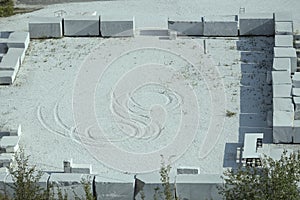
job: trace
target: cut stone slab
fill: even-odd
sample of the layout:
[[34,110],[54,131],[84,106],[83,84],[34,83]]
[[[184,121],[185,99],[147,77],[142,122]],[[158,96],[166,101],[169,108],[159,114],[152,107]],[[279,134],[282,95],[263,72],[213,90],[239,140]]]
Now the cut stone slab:
[[274,57],[277,58],[289,58],[291,62],[291,71],[292,73],[296,72],[297,66],[297,57],[296,50],[294,48],[278,47],[274,47]]
[[278,35],[293,35],[293,23],[291,22],[275,22],[275,34]]
[[199,16],[198,18],[192,18],[172,17],[168,18],[168,29],[171,30],[176,31],[178,36],[203,36],[203,30],[204,32],[203,23],[203,18]]
[[300,97],[300,88],[292,88],[292,95],[298,97]]
[[235,15],[230,15],[226,16],[206,16],[202,19],[204,19],[204,36],[237,36],[238,34],[238,25],[237,16]]
[[5,136],[0,139],[0,148],[4,150],[4,152],[9,153],[14,153],[18,150],[19,146],[19,143],[20,137],[16,136]]
[[273,91],[273,98],[277,98],[281,97],[286,98],[291,98],[291,95],[292,85],[285,84],[287,85],[272,85]]
[[20,60],[20,56],[14,52],[12,49],[11,51],[4,55],[0,63],[0,70],[9,70],[18,71],[20,66],[21,61]]
[[290,73],[286,71],[272,71],[272,84],[275,85],[289,84],[293,83],[291,81]]
[[95,178],[95,187],[97,198],[97,200],[105,199],[124,200],[130,200],[134,199],[134,177],[129,175],[125,179],[125,177],[114,179],[112,179],[98,175],[96,175]]
[[112,16],[104,15],[103,17],[101,14],[100,21],[100,32],[101,36],[106,37],[130,37],[134,36],[135,28],[135,24],[134,17],[130,17]]
[[0,70],[0,84],[5,85],[9,85],[13,83],[15,79],[16,74],[15,71],[11,70]]
[[275,35],[275,46],[278,47],[291,47],[292,49],[293,45],[293,35]]
[[29,36],[29,32],[12,32],[9,36],[8,41],[7,39],[7,44],[8,48],[22,48],[26,50],[28,47],[30,40]]
[[247,13],[243,14],[239,14],[239,26],[240,30],[239,34],[243,36],[254,35],[258,35],[265,36],[274,35],[274,23],[273,14],[271,13]]
[[30,18],[29,25],[30,38],[59,38],[63,36],[63,29],[62,22],[62,18],[58,17],[32,17],[34,18]]
[[176,192],[179,199],[199,200],[212,199],[222,199],[222,197],[218,192],[217,186],[222,186],[223,182],[219,175],[215,174],[199,174],[197,175],[181,175],[177,176],[176,181]]
[[274,14],[274,18],[275,22],[290,22],[294,21],[292,19],[292,14],[288,12],[275,12]]
[[294,112],[278,111],[274,111],[273,114],[273,142],[276,143],[292,143],[293,139],[292,138],[293,134],[292,130],[294,118]]
[[[25,54],[26,52],[25,48],[9,48],[7,52],[3,57],[2,61],[0,62],[0,66],[4,66],[11,65],[15,64],[13,63],[14,59],[15,61],[17,60],[19,61],[19,65],[20,67],[22,63],[25,58]],[[13,69],[19,69],[19,67],[15,68]]]
[[289,71],[287,72],[291,73],[291,62],[290,58],[274,58],[273,61],[273,65],[272,69],[275,71]]
[[300,72],[295,72],[293,76],[292,77],[292,83],[295,88],[300,88]]
[[93,189],[92,183],[94,179],[93,175],[82,174],[64,173],[51,173],[51,175],[49,179],[49,183],[54,185],[54,194],[56,199],[57,197],[58,191],[57,187],[59,187],[63,193],[65,192],[68,196],[69,199],[75,199],[75,194],[79,196],[80,197],[85,196],[84,186],[80,181],[84,180],[88,181],[92,192],[92,187]]
[[65,16],[63,21],[64,27],[64,36],[99,36],[100,34],[100,20],[99,16],[67,16],[66,18]]
[[273,98],[273,111],[280,111],[293,112],[294,110],[294,106],[292,100],[292,98]]
[[295,106],[295,115],[294,119],[296,120],[300,120],[300,97],[293,97],[293,99]]

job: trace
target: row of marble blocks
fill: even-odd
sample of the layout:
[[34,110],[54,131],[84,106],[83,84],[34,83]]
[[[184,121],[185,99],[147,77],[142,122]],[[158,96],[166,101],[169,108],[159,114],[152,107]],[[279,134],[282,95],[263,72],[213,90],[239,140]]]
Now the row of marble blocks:
[[76,37],[81,36],[91,36],[114,37],[129,37],[134,36],[135,26],[134,17],[119,17],[100,15],[102,16],[91,15],[93,16],[85,16],[81,15],[79,16],[67,16],[63,18],[61,17],[34,17],[30,19],[29,26],[30,38],[59,38],[65,36],[72,36]]
[[[292,28],[292,21],[288,14],[284,13],[244,13],[239,15],[215,16],[211,16],[199,17],[191,19],[179,17],[170,17],[168,20],[168,29],[177,31],[178,35],[195,36],[268,36],[276,34],[274,32],[283,34],[288,33],[292,33],[292,30],[289,29],[290,25]],[[277,20],[284,20],[287,19],[291,20],[287,22]]]
[[295,99],[293,95],[293,91],[295,86],[292,82],[293,74],[297,74],[297,58],[296,49],[293,48],[293,24],[291,15],[286,13],[274,13],[275,27],[275,40],[274,55],[272,73],[273,101],[273,143],[300,143],[300,133],[296,125],[299,124],[297,117],[297,112],[295,104]]
[[0,171],[6,171],[6,169],[11,163],[14,159],[14,154],[19,148],[19,141],[22,133],[21,129],[21,125],[19,125],[17,129],[10,130],[0,131]]
[[25,57],[25,53],[28,47],[30,41],[29,38],[29,33],[27,32],[0,32],[0,84],[12,84],[14,81],[18,71]]

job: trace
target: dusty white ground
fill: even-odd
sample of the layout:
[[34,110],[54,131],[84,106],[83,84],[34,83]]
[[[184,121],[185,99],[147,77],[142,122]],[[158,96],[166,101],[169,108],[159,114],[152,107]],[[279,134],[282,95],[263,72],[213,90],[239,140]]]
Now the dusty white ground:
[[[96,173],[107,174],[112,177],[136,170],[149,171],[160,166],[159,150],[173,143],[174,139],[179,140],[174,149],[176,161],[173,168],[181,166],[198,167],[201,173],[220,174],[224,167],[234,166],[236,144],[242,142],[244,132],[262,131],[266,132],[266,142],[271,141],[271,132],[266,123],[266,111],[270,109],[271,87],[265,84],[266,72],[271,69],[273,38],[207,38],[207,55],[202,51],[203,39],[169,41],[157,38],[137,38],[135,39],[68,38],[45,40],[32,40],[14,86],[0,87],[0,122],[3,127],[13,127],[20,123],[24,127],[21,142],[34,163],[46,170],[62,170],[62,160],[73,158],[75,163],[91,163]],[[299,30],[300,13],[296,12],[300,7],[299,1],[222,1],[150,1],[113,1],[53,5],[32,13],[0,19],[0,30],[27,30],[29,16],[53,16],[55,11],[63,9],[68,15],[96,11],[100,14],[116,14],[121,12],[135,16],[137,28],[154,27],[166,28],[167,16],[177,15],[193,17],[207,15],[238,14],[240,7],[245,7],[247,12],[264,12],[287,11],[292,12],[295,20],[294,28]],[[96,117],[103,130],[104,135],[99,136],[93,126],[84,127],[75,123],[73,90],[79,73],[88,60],[101,59],[94,64],[103,74],[95,90],[95,103]],[[179,81],[185,81],[190,84],[181,91],[171,87],[176,81],[168,76],[158,84],[140,84],[142,89],[130,94],[134,103],[138,103],[138,108],[146,107],[147,113],[135,109],[129,117],[131,121],[141,119],[142,125],[136,135],[132,134],[129,129],[120,126],[120,113],[110,116],[108,112],[118,111],[125,108],[135,107],[122,98],[124,87],[135,77],[141,81],[147,77],[155,78],[157,74],[147,73],[137,66],[148,67],[155,66],[165,74],[177,75]],[[198,115],[199,126],[194,130],[197,134],[190,144],[188,140],[192,133],[187,132],[188,137],[177,138],[175,126],[181,126],[185,115],[183,107]],[[114,52],[126,52],[128,46],[143,44],[149,47],[149,43],[156,48],[129,53],[122,59]],[[170,53],[171,49],[191,57],[195,65],[190,65],[181,57]],[[193,106],[193,99],[182,98],[181,94],[186,95],[190,88],[194,93],[199,106]],[[171,107],[151,106],[157,104],[161,105],[171,99],[175,100]],[[149,116],[154,118],[163,117],[155,125],[147,120]],[[238,113],[232,117],[225,117],[226,110]],[[100,142],[105,138],[113,141],[108,145]],[[90,142],[93,149],[85,148],[81,142],[88,144]],[[118,67],[124,70],[124,76],[118,73]],[[150,159],[146,156],[154,152],[158,153]],[[157,47],[164,48],[169,51],[159,51]],[[116,148],[128,153],[124,156]],[[111,92],[113,88],[117,90],[116,96]],[[196,49],[194,53],[190,53],[192,48]],[[153,135],[146,135],[152,130]],[[82,98],[87,97],[83,91]],[[176,101],[182,107],[178,108]],[[109,62],[115,58],[116,62]],[[159,124],[162,120],[166,124]],[[137,155],[131,153],[145,153]],[[124,130],[119,132],[111,130]],[[117,159],[115,163],[109,163]]]

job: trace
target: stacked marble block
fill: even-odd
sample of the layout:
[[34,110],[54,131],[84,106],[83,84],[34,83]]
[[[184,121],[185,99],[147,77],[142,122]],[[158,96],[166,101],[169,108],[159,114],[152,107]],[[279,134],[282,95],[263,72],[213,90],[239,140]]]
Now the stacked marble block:
[[297,58],[296,51],[293,47],[293,42],[292,17],[287,13],[274,13],[275,33],[275,38],[274,55],[272,73],[273,101],[273,143],[300,143],[300,132],[298,135],[295,131],[295,124],[297,117],[297,113],[295,109],[295,102],[293,94],[292,96],[292,91],[294,88],[294,84],[292,84],[292,76],[296,73],[297,65]]
[[79,15],[77,16],[67,16],[63,18],[59,17],[35,17],[30,19],[29,26],[30,38],[36,39],[41,38],[59,38],[65,36],[79,37],[83,36],[122,37],[129,37],[134,36],[135,28],[134,17],[116,16],[108,16],[104,15],[99,16],[93,15],[89,16]]
[[18,71],[25,57],[25,53],[28,47],[29,43],[29,33],[27,32],[0,32],[0,84],[8,85],[13,83],[16,77]]

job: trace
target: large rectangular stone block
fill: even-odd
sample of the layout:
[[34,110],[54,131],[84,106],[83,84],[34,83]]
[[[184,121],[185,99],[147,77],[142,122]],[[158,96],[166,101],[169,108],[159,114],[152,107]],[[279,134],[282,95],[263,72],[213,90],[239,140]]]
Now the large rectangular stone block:
[[7,44],[8,48],[22,48],[26,50],[28,47],[30,40],[29,36],[29,32],[21,32],[15,31],[17,32],[12,32],[9,36],[8,41],[7,39]]
[[215,174],[209,174],[205,175],[203,174],[199,174],[197,175],[181,175],[177,176],[176,181],[176,192],[179,199],[197,200],[214,199],[222,199],[222,197],[219,193],[218,195],[218,191],[217,186],[222,186],[223,182],[219,175]]
[[81,182],[84,180],[87,181],[90,186],[91,190],[90,192],[92,192],[92,187],[93,189],[92,183],[94,179],[93,175],[82,174],[64,173],[51,173],[51,175],[49,179],[49,184],[51,184],[55,187],[53,187],[55,198],[57,198],[58,191],[58,187],[62,192],[63,194],[67,194],[69,199],[75,199],[76,195],[80,197],[85,196],[84,186]]
[[278,47],[291,47],[292,49],[293,45],[293,35],[275,35],[275,46]]
[[278,35],[293,35],[293,22],[275,22],[275,34]]
[[273,111],[280,111],[293,112],[294,110],[293,101],[292,103],[292,98],[273,98]]
[[0,63],[0,70],[12,70],[17,72],[19,69],[21,61],[20,60],[20,56],[18,56],[13,50],[9,52],[3,56],[3,57]]
[[292,77],[292,83],[295,88],[300,88],[300,72],[295,72],[293,76]]
[[273,142],[276,143],[292,143],[293,139],[293,130],[294,112],[278,111],[274,111],[273,114]]
[[247,13],[243,14],[239,14],[239,34],[243,36],[252,35],[260,35],[265,36],[274,35],[274,22],[273,15],[271,12],[270,14],[266,13]]
[[292,14],[289,12],[275,12],[274,14],[274,18],[275,22],[290,22],[294,21],[292,19]]
[[34,18],[30,18],[29,25],[30,38],[59,38],[63,36],[62,19],[63,18],[57,17],[32,17]]
[[291,98],[291,94],[292,86],[291,84],[287,84],[283,85],[272,85],[273,91],[273,98]]
[[0,70],[0,84],[4,85],[8,85],[13,84],[14,81],[16,76],[16,71],[14,70]]
[[298,97],[300,97],[300,88],[292,88],[292,95]]
[[174,17],[168,18],[168,29],[176,31],[178,36],[203,36],[204,27],[203,26],[203,21],[202,17],[199,16],[198,18],[179,17]]
[[[157,193],[163,192],[164,188],[163,190],[162,182],[161,182],[159,174],[156,172],[153,173],[141,174],[140,174],[136,176],[136,181],[139,181],[136,183],[140,183],[141,187],[140,185],[139,191],[137,191],[137,188],[134,189],[138,192],[137,194],[135,198],[137,200],[143,200],[143,198],[141,198],[141,190],[145,196],[145,200],[153,200],[153,196]],[[170,179],[169,181],[171,189],[172,192],[175,193],[175,189],[174,191],[175,185],[175,181],[173,177],[175,177],[174,175],[170,175]],[[139,185],[140,184],[136,184],[136,187]]]
[[272,84],[274,85],[278,85],[287,84],[291,85],[292,81],[291,83],[291,76],[289,72],[285,71],[272,71]]
[[297,66],[297,57],[296,50],[294,48],[278,47],[274,47],[274,57],[277,58],[289,58],[291,63],[291,71],[292,73],[296,72]]
[[204,19],[204,36],[237,36],[238,34],[238,23],[236,14],[231,16],[205,16]]
[[106,37],[130,37],[134,36],[135,28],[135,24],[134,17],[111,16],[104,15],[103,17],[101,14],[100,21],[100,32],[101,36]]
[[291,63],[290,58],[275,58],[274,57],[273,62],[272,70],[277,71],[286,71],[290,73],[291,73]]
[[4,152],[9,153],[15,153],[19,148],[19,143],[20,137],[18,136],[3,136],[0,140],[0,146],[1,150],[4,150]]
[[0,167],[9,167],[11,163],[14,159],[14,154],[12,153],[1,153],[0,156]]
[[64,26],[64,36],[100,36],[100,21],[99,16],[67,16],[66,18],[65,16],[63,22]]
[[95,188],[96,192],[97,200],[126,200],[130,200],[134,199],[134,177],[132,176],[123,177],[119,177],[116,179],[112,178],[112,179],[98,175],[96,175],[95,178]]

